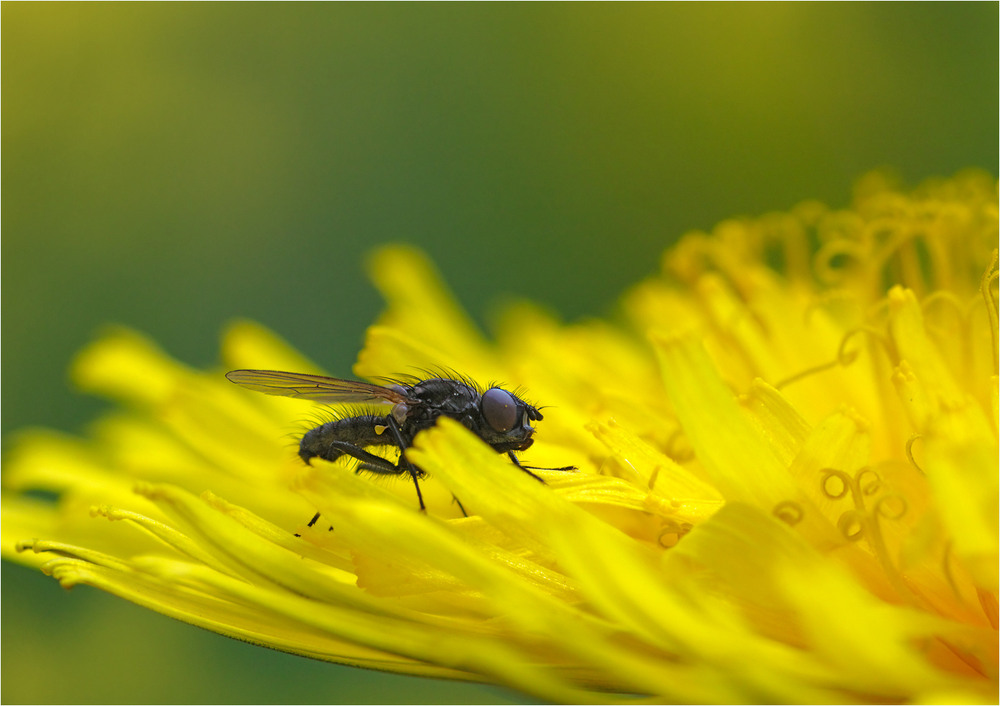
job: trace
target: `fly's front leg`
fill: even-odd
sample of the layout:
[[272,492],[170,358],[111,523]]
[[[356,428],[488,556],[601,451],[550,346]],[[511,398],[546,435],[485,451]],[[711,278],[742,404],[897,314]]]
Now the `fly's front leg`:
[[517,458],[513,451],[509,451],[507,455],[514,465],[540,482],[544,483],[544,480],[531,471],[534,470],[572,471],[577,470],[576,466],[569,466],[557,468],[551,468],[528,466],[522,465]]

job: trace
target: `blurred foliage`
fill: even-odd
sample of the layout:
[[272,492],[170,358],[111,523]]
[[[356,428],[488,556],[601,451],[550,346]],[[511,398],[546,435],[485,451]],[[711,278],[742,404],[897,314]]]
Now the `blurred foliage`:
[[[873,166],[891,165],[906,183],[976,165],[997,172],[998,6],[994,3],[786,4],[2,4],[3,190],[2,427],[7,445],[18,427],[41,424],[75,431],[96,413],[98,403],[73,395],[64,381],[68,361],[101,324],[114,320],[147,331],[185,363],[213,366],[218,332],[225,321],[245,315],[270,325],[331,371],[345,375],[380,304],[363,273],[364,256],[377,243],[408,240],[429,252],[461,300],[481,322],[504,297],[531,297],[569,318],[607,313],[621,289],[656,268],[660,251],[680,234],[737,214],[783,209],[806,197],[844,205],[854,179]],[[517,698],[509,692],[385,676],[294,659],[199,632],[82,588],[66,595],[49,579],[3,565],[3,698],[5,702],[483,701]]]

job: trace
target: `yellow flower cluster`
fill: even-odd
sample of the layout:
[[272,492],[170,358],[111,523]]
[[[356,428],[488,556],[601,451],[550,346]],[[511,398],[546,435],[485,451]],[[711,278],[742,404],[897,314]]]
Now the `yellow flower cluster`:
[[[43,431],[27,432],[5,464],[3,512],[3,556],[38,566],[67,585],[88,583],[165,614],[230,636],[310,657],[398,672],[502,684],[550,701],[811,702],[996,701],[998,559],[997,184],[987,175],[968,173],[902,193],[877,174],[862,179],[850,211],[806,202],[788,212],[721,223],[711,234],[691,233],[664,254],[661,274],[637,285],[623,299],[624,322],[561,323],[528,302],[506,308],[492,342],[483,337],[450,298],[420,254],[404,247],[383,248],[373,259],[373,276],[389,305],[370,331],[354,372],[364,379],[445,366],[477,379],[521,385],[546,412],[526,461],[533,466],[578,466],[577,472],[540,471],[541,485],[449,418],[418,437],[406,456],[430,475],[421,485],[429,512],[420,513],[410,481],[354,475],[348,462],[301,464],[288,437],[308,410],[302,402],[255,395],[227,383],[221,372],[184,369],[134,332],[114,330],[82,353],[73,371],[80,386],[125,402],[83,441]],[[225,366],[312,372],[317,368],[255,324],[238,322],[224,336]],[[57,504],[37,499],[31,489],[58,494]],[[324,518],[311,528],[304,525],[317,509]]]

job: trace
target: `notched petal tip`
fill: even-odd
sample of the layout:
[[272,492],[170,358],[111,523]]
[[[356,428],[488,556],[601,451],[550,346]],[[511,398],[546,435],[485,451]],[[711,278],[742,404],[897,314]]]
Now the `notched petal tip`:
[[33,551],[34,553],[38,553],[42,550],[37,547],[39,541],[36,537],[31,539],[19,540],[15,543],[15,552],[22,553],[28,551]]

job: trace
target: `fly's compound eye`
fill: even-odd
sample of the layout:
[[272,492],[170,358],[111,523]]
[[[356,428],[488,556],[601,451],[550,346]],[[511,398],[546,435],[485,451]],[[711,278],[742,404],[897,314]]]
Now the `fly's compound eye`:
[[498,388],[492,388],[483,395],[481,403],[481,411],[488,424],[497,432],[506,432],[513,428],[517,420],[517,409],[513,397],[507,392]]

